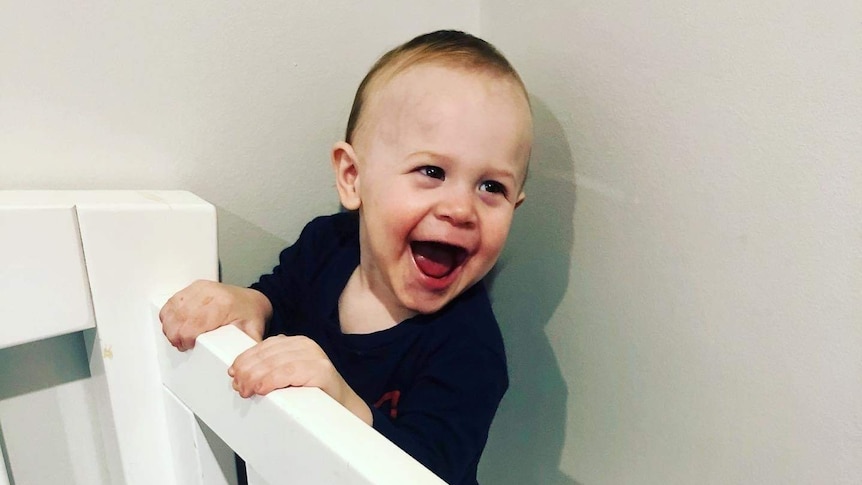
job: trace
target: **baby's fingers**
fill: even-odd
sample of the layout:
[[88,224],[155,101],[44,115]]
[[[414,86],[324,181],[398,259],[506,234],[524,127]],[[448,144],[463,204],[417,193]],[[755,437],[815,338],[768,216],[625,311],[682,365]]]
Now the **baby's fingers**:
[[[256,394],[261,395],[265,395],[275,389],[287,387],[293,385],[289,377],[293,372],[294,364],[288,362],[276,368],[271,368],[264,365],[259,365],[249,368],[238,368],[232,367],[233,371],[233,376],[232,386],[244,399]],[[231,368],[228,373],[231,374]]]
[[259,366],[249,372],[237,373],[233,381],[233,387],[245,398],[255,395],[265,395],[277,389],[292,387],[321,387],[316,383],[320,374],[321,364],[316,361],[297,360],[285,362],[276,367]]
[[222,285],[210,281],[198,280],[172,296],[165,304],[159,312],[159,317],[162,323],[163,333],[173,346],[179,350],[184,351],[194,347],[196,338],[200,334],[220,326],[225,318],[223,305],[210,305],[222,291]]
[[334,367],[317,345],[308,345],[309,339],[302,337],[291,337],[277,336],[269,339],[247,350],[238,356],[228,371],[234,382],[233,386],[244,398],[256,394],[264,395],[276,389],[294,386],[310,386],[321,387],[320,382],[326,382],[321,377],[330,374]]
[[188,337],[184,334],[183,329],[186,323],[186,316],[175,300],[176,296],[168,300],[159,313],[159,317],[162,324],[162,331],[165,336],[173,346],[180,350],[186,350]]
[[255,393],[261,380],[268,370],[270,368],[262,358],[261,344],[258,344],[240,354],[228,369],[228,375],[233,378],[233,388],[240,393],[241,397],[249,397]]
[[201,333],[200,328],[199,317],[190,317],[184,309],[180,308],[170,308],[166,305],[160,313],[163,322],[162,329],[165,336],[174,347],[181,351],[185,351],[194,347],[196,338]]
[[270,370],[259,377],[250,387],[254,394],[265,395],[275,390],[290,387],[302,386],[304,382],[296,379],[299,375],[297,371],[302,367],[301,362],[288,362],[276,368]]

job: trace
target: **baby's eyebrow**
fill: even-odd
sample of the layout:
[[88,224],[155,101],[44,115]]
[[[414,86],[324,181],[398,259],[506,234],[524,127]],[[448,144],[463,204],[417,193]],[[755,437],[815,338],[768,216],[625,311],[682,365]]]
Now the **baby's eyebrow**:
[[407,161],[416,158],[430,158],[436,160],[448,161],[452,161],[451,157],[435,152],[422,150],[411,153],[407,156]]
[[514,182],[517,178],[514,172],[510,170],[506,169],[496,169],[488,171],[488,173],[491,178],[502,179],[510,179]]

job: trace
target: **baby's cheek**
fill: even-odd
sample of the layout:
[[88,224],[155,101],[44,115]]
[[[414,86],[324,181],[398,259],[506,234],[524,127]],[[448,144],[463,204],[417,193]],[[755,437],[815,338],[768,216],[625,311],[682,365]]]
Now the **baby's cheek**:
[[512,219],[510,213],[496,219],[490,229],[487,235],[488,251],[495,254],[494,259],[498,256],[505,244],[509,234]]

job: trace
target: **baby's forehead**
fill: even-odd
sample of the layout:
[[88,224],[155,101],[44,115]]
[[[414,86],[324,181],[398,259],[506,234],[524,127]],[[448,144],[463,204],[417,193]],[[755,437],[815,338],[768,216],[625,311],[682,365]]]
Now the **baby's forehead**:
[[414,64],[401,66],[393,66],[392,69],[383,71],[370,83],[367,95],[369,101],[373,98],[379,98],[394,90],[407,88],[420,83],[428,76],[433,76],[435,72],[461,74],[448,79],[460,80],[461,84],[466,85],[480,81],[488,85],[495,85],[516,88],[511,91],[514,96],[522,96],[527,100],[527,93],[518,79],[509,74],[488,66],[475,65],[443,59],[429,60]]
[[[423,153],[452,153],[474,158],[483,158],[512,161],[516,172],[525,173],[532,142],[532,119],[528,100],[519,83],[511,77],[495,72],[434,64],[413,67],[402,71],[377,88],[369,97],[356,139],[360,150],[372,143],[401,147],[408,152],[421,147]],[[495,151],[490,147],[497,147],[505,151]],[[477,131],[471,127],[484,127]]]
[[[513,105],[518,107],[516,117],[532,129],[532,118],[530,106],[527,94],[519,80],[511,75],[488,67],[470,66],[438,60],[433,62],[425,62],[382,73],[368,87],[360,125],[377,125],[382,114],[390,118],[394,112],[400,119],[405,114],[415,114],[419,111],[426,115],[447,109],[445,102],[446,94],[472,89],[479,85],[492,96],[501,99],[508,99]],[[444,80],[438,83],[431,80],[440,76]],[[380,126],[373,126],[373,132]]]

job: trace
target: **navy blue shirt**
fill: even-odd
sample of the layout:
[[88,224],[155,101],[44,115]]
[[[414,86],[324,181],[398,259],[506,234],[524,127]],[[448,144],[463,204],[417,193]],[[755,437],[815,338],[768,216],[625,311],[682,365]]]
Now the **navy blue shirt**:
[[435,314],[413,316],[389,329],[368,334],[342,334],[339,323],[338,300],[349,278],[359,264],[358,216],[355,212],[315,218],[306,226],[295,244],[282,251],[278,266],[252,286],[268,297],[273,307],[273,316],[267,327],[266,336],[279,334],[307,336],[320,345],[347,383],[371,407],[374,428],[450,484],[476,484],[477,465],[495,412],[508,386],[506,362],[502,338],[483,283],[475,284]]

